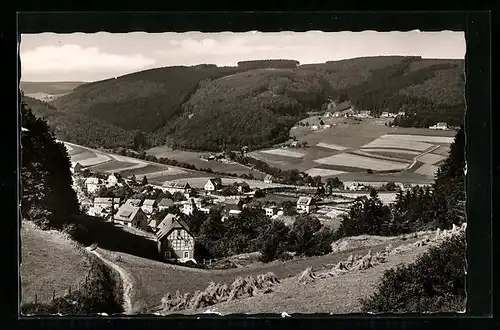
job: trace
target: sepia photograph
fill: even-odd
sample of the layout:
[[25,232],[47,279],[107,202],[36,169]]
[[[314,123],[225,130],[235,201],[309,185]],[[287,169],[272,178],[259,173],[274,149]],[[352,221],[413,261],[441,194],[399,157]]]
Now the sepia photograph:
[[51,315],[149,315],[314,314],[466,312],[467,297],[465,114],[466,110],[465,31],[351,31],[255,32],[26,33],[20,35],[20,214],[20,313],[24,316]]

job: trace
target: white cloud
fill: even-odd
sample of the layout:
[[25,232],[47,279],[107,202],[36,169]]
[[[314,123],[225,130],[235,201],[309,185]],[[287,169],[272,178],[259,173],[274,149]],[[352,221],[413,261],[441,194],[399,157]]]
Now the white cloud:
[[146,68],[156,64],[155,60],[144,56],[140,54],[130,55],[121,55],[102,52],[96,47],[83,48],[75,44],[67,44],[59,46],[42,46],[21,53],[21,70],[23,76],[40,75],[50,75],[54,76],[77,72],[94,72],[98,73],[103,72],[111,73],[116,72],[131,72]]

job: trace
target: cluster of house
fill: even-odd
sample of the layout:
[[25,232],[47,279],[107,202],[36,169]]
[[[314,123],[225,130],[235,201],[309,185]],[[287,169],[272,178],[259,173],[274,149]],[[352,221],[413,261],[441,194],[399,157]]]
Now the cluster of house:
[[380,116],[382,118],[394,118],[400,116],[404,116],[406,112],[402,111],[396,113],[394,112],[388,112],[384,111],[386,112],[382,112]]
[[447,130],[449,129],[447,123],[445,122],[439,122],[435,125],[429,126],[429,129],[442,130]]
[[[356,191],[360,191],[365,190],[369,187],[379,188],[388,183],[386,182],[369,182],[349,181],[345,181],[344,184],[344,188],[345,190]],[[405,190],[411,189],[413,186],[420,185],[422,186],[424,184],[415,184],[407,183],[395,182],[395,185],[398,189]]]

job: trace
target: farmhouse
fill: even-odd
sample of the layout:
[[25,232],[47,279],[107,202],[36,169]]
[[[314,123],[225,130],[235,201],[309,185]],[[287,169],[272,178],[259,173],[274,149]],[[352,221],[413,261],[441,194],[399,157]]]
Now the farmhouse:
[[275,179],[270,175],[269,174],[267,175],[266,176],[264,180],[264,183],[268,184],[272,184],[273,183],[273,179]]
[[114,217],[115,222],[125,226],[138,228],[146,230],[148,225],[148,220],[146,215],[140,207],[136,207],[125,204],[120,207],[117,213]]
[[399,116],[405,116],[405,112],[403,111],[401,111],[396,114]]
[[389,118],[390,116],[389,112],[385,112],[387,111],[383,112],[382,112],[380,116],[382,118]]
[[264,210],[266,214],[266,216],[272,217],[278,214],[278,208],[274,205],[272,205],[270,206],[263,207]]
[[95,198],[94,199],[93,206],[103,208],[101,209],[111,210],[113,203],[114,205],[114,209],[118,209],[120,205],[120,198],[101,198],[97,197]]
[[224,221],[228,219],[230,217],[236,217],[240,215],[242,211],[241,211],[239,206],[235,204],[227,204],[222,211],[222,216],[221,220]]
[[103,207],[99,206],[93,206],[88,209],[87,214],[91,216],[99,217],[103,217],[104,218],[107,214],[106,210]]
[[348,109],[340,111],[333,113],[333,117],[337,118],[342,117],[350,117],[354,115],[354,111],[350,108],[348,108]]
[[94,177],[90,177],[85,180],[85,185],[88,193],[93,193],[100,189],[102,185],[102,183],[101,179]]
[[123,204],[126,205],[134,207],[140,207],[142,202],[141,199],[129,199]]
[[448,130],[448,126],[446,122],[438,122],[437,124],[429,127],[429,129],[444,130]]
[[194,258],[194,238],[185,222],[177,216],[169,213],[157,227],[158,230],[156,234],[158,242],[158,250],[161,256],[166,260],[177,260],[181,262],[191,261],[196,262]]
[[157,200],[149,199],[145,199],[143,203],[141,209],[147,214],[151,214],[157,211],[158,209],[158,205],[156,201]]
[[113,187],[117,185],[118,183],[118,178],[113,174],[112,174],[108,176],[107,181],[107,185],[105,186],[109,187]]
[[173,183],[165,183],[163,186],[165,191],[167,191],[171,194],[176,194],[174,193],[179,192],[183,194],[189,194],[191,191],[191,187],[188,183],[180,182],[175,182]]
[[187,215],[189,216],[192,215],[197,208],[198,205],[195,202],[192,198],[187,201],[184,201],[183,204],[182,212]]
[[326,118],[331,117],[332,117],[332,113],[328,111],[328,113],[327,111],[324,115],[324,117],[328,117]]
[[308,197],[302,196],[303,197],[299,197],[299,198],[296,205],[297,211],[299,213],[309,213],[314,210],[312,209],[314,208],[313,201],[312,197]]
[[355,117],[360,118],[367,118],[371,117],[370,115],[370,111],[368,110],[364,110],[362,111],[358,111],[355,115]]
[[158,204],[158,210],[161,211],[162,211],[168,208],[173,206],[174,205],[174,201],[171,199],[167,198],[163,198]]
[[207,192],[212,192],[217,190],[221,188],[222,186],[222,182],[220,178],[211,178],[213,179],[209,179],[204,186],[204,190]]
[[316,125],[314,125],[310,127],[312,128],[310,129],[314,130],[318,130],[318,126]]

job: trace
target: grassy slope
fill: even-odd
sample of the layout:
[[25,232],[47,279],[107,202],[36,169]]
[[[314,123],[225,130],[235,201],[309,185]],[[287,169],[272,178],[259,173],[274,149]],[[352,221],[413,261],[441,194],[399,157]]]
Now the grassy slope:
[[74,291],[80,282],[86,275],[89,268],[89,263],[85,257],[84,252],[75,247],[70,240],[66,239],[62,234],[56,231],[43,231],[37,228],[31,223],[23,221],[21,229],[21,265],[20,269],[22,298],[22,302],[34,302],[36,293],[38,302],[50,302],[54,289],[57,297],[63,295],[70,285]]
[[412,263],[418,255],[425,251],[427,247],[422,247],[406,253],[389,257],[387,262],[365,271],[357,271],[336,277],[321,279],[306,285],[298,283],[296,277],[284,279],[280,284],[273,288],[274,292],[270,294],[256,296],[248,298],[219,304],[195,311],[189,311],[193,313],[200,313],[206,310],[219,312],[224,314],[239,313],[281,313],[285,311],[289,314],[296,313],[329,313],[340,314],[361,312],[360,298],[365,298],[374,292],[380,278],[385,270],[392,268],[401,263]]
[[[132,301],[135,310],[149,311],[160,303],[162,297],[169,292],[173,294],[178,290],[182,293],[205,289],[211,281],[230,284],[239,276],[256,275],[271,272],[275,273],[278,278],[285,278],[294,276],[308,267],[318,270],[324,269],[345,259],[354,251],[347,250],[337,253],[329,254],[324,256],[307,258],[284,262],[276,261],[266,264],[259,263],[249,266],[234,269],[222,270],[202,270],[169,265],[156,261],[139,257],[121,252],[109,252],[103,251],[104,255],[131,274],[134,282],[133,287]],[[353,250],[359,254],[366,254],[370,248],[374,253],[384,250],[386,243],[374,245],[374,246],[367,245]],[[412,240],[403,241],[397,240],[391,242],[393,246],[412,242]]]

